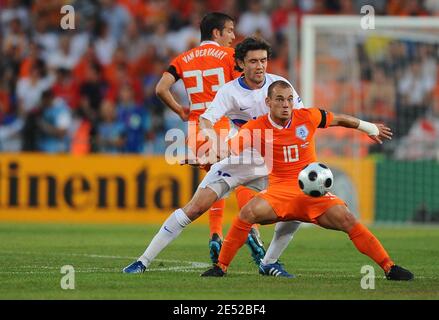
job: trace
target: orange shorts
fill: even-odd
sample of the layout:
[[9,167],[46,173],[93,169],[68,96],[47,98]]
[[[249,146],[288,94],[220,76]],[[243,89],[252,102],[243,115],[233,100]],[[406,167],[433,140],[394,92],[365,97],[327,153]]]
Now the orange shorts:
[[259,193],[258,196],[268,201],[276,214],[281,220],[298,220],[304,222],[309,222],[317,224],[317,218],[330,208],[336,205],[346,205],[345,202],[333,194],[329,193],[321,197],[312,197],[305,194],[296,186],[290,181],[286,182],[280,183],[270,183],[268,189]]
[[[188,138],[186,139],[186,143],[188,146],[194,153],[196,155],[199,149],[206,141],[201,139],[197,139],[198,134],[201,130],[199,126],[199,116],[202,114],[195,113],[191,113],[188,120]],[[214,129],[219,136],[221,134],[221,130],[225,129],[228,134],[230,127],[229,121],[225,116],[214,125]],[[224,134],[226,132],[223,132],[223,136]]]

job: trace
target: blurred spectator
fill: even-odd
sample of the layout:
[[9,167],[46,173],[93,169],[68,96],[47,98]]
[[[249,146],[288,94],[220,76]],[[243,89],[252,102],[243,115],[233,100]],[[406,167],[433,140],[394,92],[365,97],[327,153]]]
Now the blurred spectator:
[[29,77],[31,72],[32,66],[36,64],[38,60],[42,58],[41,52],[41,48],[37,43],[33,42],[29,44],[29,48],[27,56],[23,59],[20,65],[19,76],[21,78]]
[[288,20],[290,15],[295,15],[296,19],[296,25],[297,29],[300,29],[301,20],[302,12],[298,4],[298,0],[280,0],[280,5],[275,7],[271,15],[271,22],[274,34],[279,35],[286,36],[289,21]]
[[49,29],[49,22],[45,14],[35,15],[35,22],[34,26],[31,31],[32,33],[32,39],[36,44],[42,48],[42,57],[47,61],[49,55],[58,49],[58,44],[59,40],[57,34]]
[[22,59],[25,55],[27,51],[29,42],[25,32],[19,19],[13,19],[10,24],[9,32],[5,33],[2,49],[5,52],[15,51],[15,53],[18,57]]
[[428,107],[431,106],[433,90],[435,84],[432,79],[424,74],[422,70],[422,65],[420,60],[415,59],[410,64],[398,85],[398,92],[401,97],[401,103],[398,110],[398,133],[400,136],[405,135],[412,124],[417,118],[424,115]]
[[74,77],[77,81],[79,83],[86,81],[86,80],[91,68],[93,68],[93,66],[99,66],[99,64],[94,47],[93,45],[89,44],[89,45],[85,52],[78,62],[73,70],[73,75]]
[[5,34],[9,33],[9,29],[10,23],[14,20],[19,20],[21,25],[27,27],[29,19],[29,13],[27,9],[22,5],[20,0],[6,0],[6,5],[4,8],[0,8],[1,9],[0,14],[0,27],[5,33]]
[[95,49],[96,55],[100,64],[105,65],[109,64],[112,60],[113,54],[117,47],[117,42],[115,38],[111,34],[107,23],[102,22],[98,27],[98,36],[95,42]]
[[432,160],[439,160],[439,103],[436,102],[432,110],[430,110],[427,114],[416,121],[410,129],[407,136],[404,137],[399,144],[395,152],[395,158],[401,160],[423,160],[427,159]]
[[18,80],[16,91],[17,96],[18,100],[19,112],[20,115],[25,116],[34,109],[38,106],[42,93],[47,90],[53,85],[54,79],[53,75],[48,75],[46,71],[44,61],[38,60],[31,68],[29,77],[21,78],[23,79]]
[[384,69],[378,66],[372,69],[372,81],[364,83],[364,98],[362,116],[364,119],[372,122],[384,122],[387,126],[394,127],[396,116],[396,91],[394,83],[385,73]]
[[116,110],[115,106],[113,102],[109,100],[105,100],[102,104],[100,110],[100,115],[101,121],[98,126],[96,143],[97,147],[97,151],[105,153],[117,153],[122,152],[123,148],[125,144],[125,137],[124,139],[125,131],[124,124],[116,120]]
[[433,15],[439,15],[439,1],[435,0],[425,0],[424,5],[427,11],[431,13]]
[[59,45],[57,49],[53,51],[47,56],[48,66],[53,69],[64,68],[62,69],[72,70],[77,63],[79,58],[72,49],[71,43],[71,39],[70,35],[66,34],[60,37],[59,41]]
[[141,34],[138,25],[136,21],[131,21],[127,29],[127,33],[122,36],[121,43],[121,47],[126,54],[127,61],[134,64],[138,62],[141,58],[144,53],[147,49],[147,42],[146,37]]
[[164,60],[172,56],[172,52],[170,48],[172,47],[172,41],[176,41],[175,37],[169,31],[167,26],[165,22],[162,22],[154,26],[153,32],[148,38],[148,44],[153,47],[158,59]]
[[79,102],[79,87],[77,82],[72,76],[72,71],[68,69],[63,68],[59,68],[56,72],[56,81],[52,89],[55,97],[63,99],[71,109],[77,109]]
[[355,10],[354,1],[350,0],[338,0],[338,7],[337,14],[346,15],[352,15],[356,14]]
[[388,0],[388,12],[390,15],[409,16],[423,16],[428,15],[428,12],[424,9],[423,5],[423,1],[415,0]]
[[125,132],[125,143],[122,150],[127,153],[142,153],[144,150],[144,143],[148,136],[151,125],[149,116],[145,109],[136,103],[134,97],[134,93],[130,85],[124,84],[120,89],[119,101],[117,107],[117,121],[124,124]]
[[15,111],[11,108],[10,97],[8,86],[6,79],[6,75],[0,72],[0,151],[12,151],[16,152],[21,150],[22,146],[21,139],[21,131],[24,124],[22,119],[18,117]]
[[55,98],[51,90],[47,90],[42,94],[41,105],[41,116],[37,123],[38,128],[40,133],[38,139],[39,150],[48,153],[61,153],[69,151],[69,128],[72,123],[72,118],[70,109],[63,100],[59,98]]
[[248,3],[248,10],[246,11],[240,16],[238,25],[236,30],[244,36],[251,36],[255,34],[260,33],[267,41],[271,41],[273,34],[270,18],[268,14],[264,11],[261,0],[255,0]]
[[79,92],[80,96],[78,114],[83,118],[89,121],[92,127],[91,138],[95,137],[97,121],[98,121],[98,111],[107,89],[108,89],[108,85],[102,77],[101,71],[101,67],[97,64],[93,64],[85,70],[87,71],[85,81],[80,85]]
[[409,63],[409,58],[406,46],[404,44],[402,41],[394,40],[389,43],[388,51],[386,53],[384,57],[383,64],[385,69],[389,74],[393,75],[394,79],[398,82],[401,78]]
[[364,6],[368,5],[373,7],[375,11],[375,14],[380,15],[382,15],[386,13],[386,5],[388,0],[356,0],[354,1],[355,11],[357,14],[361,13],[361,8]]
[[0,115],[0,152],[18,152],[22,150],[22,133],[21,133],[24,124],[22,119],[11,113]]
[[170,48],[176,52],[182,52],[188,50],[193,47],[197,46],[200,42],[201,36],[199,29],[199,25],[202,18],[199,14],[195,13],[190,15],[190,24],[183,27],[177,32],[173,33],[174,37],[175,37],[175,41],[171,39],[170,44]]
[[102,7],[100,12],[103,19],[108,27],[109,36],[118,42],[121,38],[125,33],[131,19],[131,16],[128,10],[123,6],[119,4],[114,0],[100,0]]

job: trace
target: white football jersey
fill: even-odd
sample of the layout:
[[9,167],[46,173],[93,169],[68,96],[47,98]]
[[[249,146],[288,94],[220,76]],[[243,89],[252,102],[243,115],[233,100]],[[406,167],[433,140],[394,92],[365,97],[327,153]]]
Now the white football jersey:
[[208,120],[214,124],[224,116],[228,117],[235,126],[240,127],[248,121],[269,113],[269,108],[265,103],[265,99],[267,95],[268,88],[273,81],[281,80],[285,81],[293,87],[294,108],[298,109],[304,107],[301,99],[294,88],[289,81],[282,77],[272,74],[266,73],[265,82],[262,88],[252,90],[246,85],[242,77],[238,78],[223,85],[217,92],[214,99],[210,104],[206,111],[200,116]]

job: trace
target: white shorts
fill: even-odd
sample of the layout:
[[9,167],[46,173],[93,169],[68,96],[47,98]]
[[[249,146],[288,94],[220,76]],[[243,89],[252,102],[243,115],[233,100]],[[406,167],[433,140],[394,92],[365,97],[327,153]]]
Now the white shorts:
[[268,184],[268,171],[263,161],[256,161],[256,163],[242,163],[242,156],[231,156],[213,165],[200,184],[198,188],[204,188],[208,187],[214,191],[218,195],[218,199],[224,198],[228,196],[230,192],[234,190],[237,186],[243,185],[259,192],[266,189]]

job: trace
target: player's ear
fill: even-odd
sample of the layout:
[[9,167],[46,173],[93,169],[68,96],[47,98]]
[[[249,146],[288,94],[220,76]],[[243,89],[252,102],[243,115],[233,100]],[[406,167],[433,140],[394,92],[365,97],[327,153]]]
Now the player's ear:
[[221,31],[219,29],[215,28],[212,31],[212,40],[217,41],[215,40],[221,37]]
[[239,59],[236,60],[237,65],[242,69],[240,70],[244,70],[244,61],[243,61]]
[[265,103],[268,108],[270,108],[270,101],[271,101],[269,96],[268,95],[265,99]]

